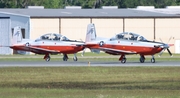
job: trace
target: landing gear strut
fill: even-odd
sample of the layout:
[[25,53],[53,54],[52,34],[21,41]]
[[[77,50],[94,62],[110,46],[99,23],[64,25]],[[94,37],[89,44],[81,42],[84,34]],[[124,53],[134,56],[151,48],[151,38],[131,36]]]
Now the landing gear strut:
[[45,61],[49,62],[51,58],[50,58],[49,54],[46,54],[44,57]]
[[68,59],[68,58],[67,54],[63,54],[63,61],[67,61]]
[[124,64],[125,62],[126,64],[126,58],[124,54],[123,53],[119,59],[119,61],[122,61],[120,62]]

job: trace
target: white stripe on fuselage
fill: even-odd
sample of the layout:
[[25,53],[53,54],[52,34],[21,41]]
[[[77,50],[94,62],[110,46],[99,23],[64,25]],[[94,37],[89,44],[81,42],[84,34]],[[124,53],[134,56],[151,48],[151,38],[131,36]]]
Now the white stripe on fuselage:
[[159,43],[147,42],[137,41],[123,40],[115,40],[111,41],[106,41],[105,44],[113,45],[117,45],[128,46],[133,46],[146,47],[154,47],[154,45],[158,45],[156,46],[161,45],[163,44]]
[[[81,45],[82,43],[82,45],[85,44],[81,42],[77,42],[65,41],[40,41],[34,42],[36,41],[32,41],[28,43],[32,46],[38,46],[36,45],[41,46],[68,46],[66,45],[71,46]],[[28,42],[24,42],[16,44],[17,45],[23,45],[27,43]]]

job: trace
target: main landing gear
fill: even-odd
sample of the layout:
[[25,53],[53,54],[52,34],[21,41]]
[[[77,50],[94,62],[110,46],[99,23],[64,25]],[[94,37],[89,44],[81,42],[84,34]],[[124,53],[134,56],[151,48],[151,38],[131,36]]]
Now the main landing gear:
[[[49,54],[47,54],[44,56],[44,60],[48,62],[50,61],[51,57],[50,58]],[[63,61],[67,61],[69,59],[67,55],[68,54],[63,54]],[[76,54],[74,54],[73,60],[76,61],[78,60]]]
[[67,54],[63,54],[63,61],[67,61],[68,59],[68,58]]
[[140,59],[139,59],[141,63],[144,63],[145,59],[144,55],[140,55]]
[[[121,60],[121,63],[124,63],[122,64],[126,63],[126,59],[127,60],[124,54],[123,53],[119,59],[120,62]],[[140,59],[139,59],[141,63],[144,63],[145,62],[145,58],[144,55],[140,55]],[[151,63],[155,63],[155,59],[153,54],[152,56],[151,61]]]
[[125,62],[126,64],[126,58],[124,54],[123,53],[119,59],[119,61],[122,61],[120,62],[124,64]]
[[45,61],[49,62],[51,58],[50,58],[49,54],[46,54],[44,57]]

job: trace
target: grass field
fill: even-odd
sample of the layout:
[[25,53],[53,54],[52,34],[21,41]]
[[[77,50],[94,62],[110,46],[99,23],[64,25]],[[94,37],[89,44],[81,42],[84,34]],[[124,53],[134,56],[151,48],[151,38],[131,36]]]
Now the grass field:
[[[90,67],[85,67],[4,67],[0,68],[0,98],[179,98],[180,94],[180,67]],[[120,56],[114,56],[108,55],[103,53],[99,54],[86,53],[84,57],[82,57],[78,54],[79,61],[117,61]],[[0,62],[3,61],[41,61],[44,55],[0,55]],[[159,58],[156,54],[156,61],[180,61],[180,55],[176,54],[172,57],[165,53]],[[139,55],[127,55],[128,61],[139,61]],[[51,55],[51,61],[62,61],[62,55]],[[151,60],[151,56],[147,56],[147,60]],[[69,55],[71,62],[73,55]]]
[[0,68],[0,97],[3,98],[179,98],[180,94],[180,67],[40,67],[42,68],[34,67],[7,67],[3,68]]

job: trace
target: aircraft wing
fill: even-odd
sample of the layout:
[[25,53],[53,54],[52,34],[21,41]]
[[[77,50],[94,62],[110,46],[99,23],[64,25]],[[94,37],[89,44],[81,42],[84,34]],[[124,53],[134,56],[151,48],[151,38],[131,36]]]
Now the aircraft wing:
[[102,51],[104,51],[111,54],[136,54],[136,52],[135,51],[131,51],[121,50],[117,49],[109,48],[100,47],[99,49]]
[[28,46],[28,48],[29,50],[34,52],[37,53],[60,53],[60,51],[58,51],[47,49],[35,47]]

